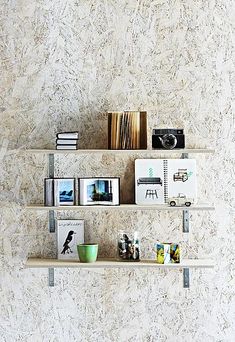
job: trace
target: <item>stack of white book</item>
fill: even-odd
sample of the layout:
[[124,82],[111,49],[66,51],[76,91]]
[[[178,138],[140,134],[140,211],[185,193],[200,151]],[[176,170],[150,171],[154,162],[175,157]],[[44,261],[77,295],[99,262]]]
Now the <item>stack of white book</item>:
[[78,139],[79,135],[78,132],[62,132],[57,134],[56,147],[57,150],[76,150],[78,146]]

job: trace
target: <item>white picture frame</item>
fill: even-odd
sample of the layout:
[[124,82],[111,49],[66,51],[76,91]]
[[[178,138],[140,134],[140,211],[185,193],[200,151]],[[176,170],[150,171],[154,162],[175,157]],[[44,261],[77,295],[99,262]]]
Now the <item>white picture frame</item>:
[[105,205],[107,206],[120,205],[120,178],[116,177],[101,177],[97,178],[79,178],[79,193],[80,205]]
[[54,205],[57,206],[71,206],[75,205],[75,178],[55,178],[54,181]]

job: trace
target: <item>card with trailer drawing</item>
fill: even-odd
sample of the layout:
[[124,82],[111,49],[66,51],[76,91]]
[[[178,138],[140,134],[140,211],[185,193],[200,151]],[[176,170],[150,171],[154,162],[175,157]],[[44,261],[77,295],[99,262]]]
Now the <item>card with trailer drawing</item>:
[[196,172],[196,161],[193,159],[137,159],[135,162],[135,198],[136,204],[142,205],[155,204],[162,204],[167,203],[169,198],[184,196],[187,198],[193,198],[195,203],[197,195]]

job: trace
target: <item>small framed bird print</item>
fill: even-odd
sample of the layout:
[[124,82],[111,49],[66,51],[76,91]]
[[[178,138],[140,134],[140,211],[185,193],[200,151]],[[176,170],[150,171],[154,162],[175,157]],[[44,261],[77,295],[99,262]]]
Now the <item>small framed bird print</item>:
[[77,251],[77,245],[83,243],[84,243],[84,220],[57,220],[57,243],[58,259],[75,259],[79,260],[78,254]]

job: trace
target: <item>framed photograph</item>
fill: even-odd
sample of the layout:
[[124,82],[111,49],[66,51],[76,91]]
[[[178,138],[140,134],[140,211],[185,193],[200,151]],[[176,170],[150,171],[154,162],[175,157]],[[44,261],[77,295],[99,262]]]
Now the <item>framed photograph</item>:
[[58,256],[57,254],[58,259],[79,259],[77,249],[77,245],[81,243],[84,243],[84,220],[57,220],[57,244]]
[[55,178],[54,181],[54,205],[57,206],[75,205],[75,179],[73,178]]
[[120,178],[116,178],[112,177],[110,178],[100,177],[98,178],[80,178],[79,181],[80,201],[80,205],[120,205]]

